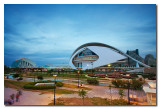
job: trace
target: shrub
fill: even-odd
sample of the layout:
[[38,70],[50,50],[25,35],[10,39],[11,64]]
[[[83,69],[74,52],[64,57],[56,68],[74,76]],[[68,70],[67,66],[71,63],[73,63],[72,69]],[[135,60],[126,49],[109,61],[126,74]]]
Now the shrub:
[[116,86],[114,87],[117,87],[120,88],[118,87],[127,88],[128,84],[127,85],[128,81],[116,80],[112,80],[112,84]]
[[23,79],[24,78],[20,77],[16,80],[18,81],[23,80]]
[[[55,86],[53,85],[39,85],[35,86],[36,83],[48,83],[52,82],[53,84],[53,81],[41,81],[37,82],[32,82],[27,84],[23,86],[25,89],[31,89],[38,90],[49,89],[53,89]],[[62,87],[63,85],[63,83],[59,81],[56,81],[56,86],[59,86],[57,87]]]
[[27,84],[23,86],[25,89],[33,89],[34,85],[28,84]]
[[[123,99],[116,99],[112,100],[112,105],[128,105],[128,101]],[[133,103],[129,104],[132,105],[132,104]]]
[[37,76],[38,81],[39,80],[43,80],[43,76],[42,75],[38,75],[40,76]]
[[63,83],[59,81],[56,81],[56,86],[61,87],[63,86]]
[[156,74],[148,73],[144,74],[142,74],[143,78],[148,78],[150,80],[155,80],[156,78]]
[[97,77],[94,73],[90,73],[89,75],[88,73],[88,76],[93,77]]
[[132,77],[137,78],[138,76],[138,74],[133,74],[135,73],[129,75]]
[[12,75],[14,76],[12,77],[16,78],[20,76],[20,74],[16,74],[18,73]]
[[95,78],[87,78],[87,83],[89,84],[98,85],[99,83],[99,81]]
[[[137,80],[133,79],[134,80],[130,81],[130,89],[136,89],[134,90],[142,89],[142,85],[144,84],[144,81]],[[115,87],[120,88],[118,87],[124,88],[128,88],[128,81],[116,80],[112,80],[112,83]]]

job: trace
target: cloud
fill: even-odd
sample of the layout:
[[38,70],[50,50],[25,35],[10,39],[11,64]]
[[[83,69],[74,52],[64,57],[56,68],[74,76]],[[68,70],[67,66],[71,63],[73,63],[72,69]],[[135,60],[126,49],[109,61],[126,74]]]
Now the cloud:
[[[144,52],[143,55],[151,52],[155,53],[154,51],[156,47],[156,17],[154,11],[157,11],[150,5],[131,5],[133,6],[125,5],[5,5],[4,36],[5,64],[9,64],[13,61],[18,58],[25,57],[29,58],[35,61],[36,63],[41,65],[49,63],[60,64],[68,64],[68,60],[75,49],[81,45],[85,43],[92,42],[98,42],[108,44],[117,48],[125,52],[129,49],[135,49],[137,48]],[[152,49],[154,47],[153,51],[148,51]]]

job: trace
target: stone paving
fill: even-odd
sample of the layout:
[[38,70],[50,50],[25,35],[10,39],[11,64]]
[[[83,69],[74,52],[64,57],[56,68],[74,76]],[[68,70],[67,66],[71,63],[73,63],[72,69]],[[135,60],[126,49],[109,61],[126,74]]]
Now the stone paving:
[[[24,95],[20,96],[20,100],[19,102],[15,102],[14,105],[48,105],[53,99],[53,94],[46,93],[44,94],[39,93],[41,92],[24,91],[23,90],[23,94]],[[91,90],[86,90],[87,92],[87,97],[94,97],[109,98],[109,100],[112,96],[112,99],[118,99],[119,97],[118,90],[120,89],[116,88],[112,88],[112,92],[110,96],[110,92],[109,87],[104,86],[100,86],[88,85],[84,84],[86,85],[82,85],[84,86],[82,87],[91,88]],[[9,88],[5,88],[4,91],[5,89],[4,98],[7,99],[8,99],[11,94],[14,93],[16,94],[17,91],[15,89]],[[142,98],[142,102],[145,95],[143,91],[136,91],[130,90],[130,94],[138,95],[137,96],[138,98]],[[77,93],[73,94],[66,94],[56,95],[56,98],[63,97],[71,97],[69,98],[75,97],[80,98]],[[61,89],[72,90],[72,91],[76,91],[80,90],[78,88],[74,88],[62,87]],[[124,89],[124,93],[125,93],[124,99],[128,100],[128,90],[126,89]],[[68,84],[72,84],[77,85],[77,83],[65,82]]]

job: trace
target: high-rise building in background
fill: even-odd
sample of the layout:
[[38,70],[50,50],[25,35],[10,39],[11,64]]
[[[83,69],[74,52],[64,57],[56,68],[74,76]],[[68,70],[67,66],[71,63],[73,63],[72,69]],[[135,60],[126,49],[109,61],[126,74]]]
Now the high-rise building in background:
[[[144,59],[139,55],[139,50],[137,48],[136,50],[132,50],[132,51],[127,50],[126,54],[127,54],[133,58],[143,63],[144,63]],[[136,61],[135,61],[128,57],[128,65],[131,66],[135,66],[136,65]]]

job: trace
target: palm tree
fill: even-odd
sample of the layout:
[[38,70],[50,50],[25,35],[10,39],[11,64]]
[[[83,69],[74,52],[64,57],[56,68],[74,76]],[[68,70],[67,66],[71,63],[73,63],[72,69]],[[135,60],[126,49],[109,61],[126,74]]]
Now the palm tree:
[[84,106],[84,97],[86,96],[87,92],[86,91],[82,89],[83,90],[79,90],[78,94],[81,98],[82,96],[83,104]]
[[124,90],[123,89],[119,89],[118,94],[119,92],[120,98],[121,99],[123,99],[124,95],[125,97]]

